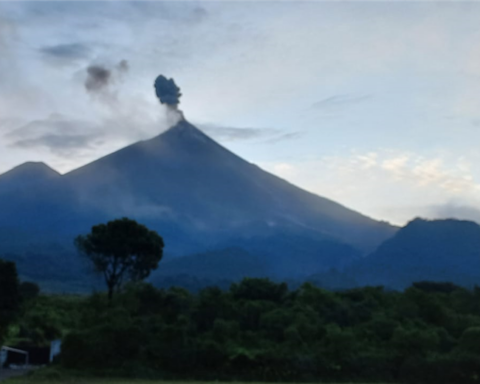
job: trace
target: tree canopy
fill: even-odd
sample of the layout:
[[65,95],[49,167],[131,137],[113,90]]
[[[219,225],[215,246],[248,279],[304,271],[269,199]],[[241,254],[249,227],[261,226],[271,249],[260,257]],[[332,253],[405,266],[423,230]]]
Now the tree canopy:
[[121,287],[126,280],[135,281],[142,280],[149,276],[152,270],[156,269],[163,255],[164,242],[161,236],[133,220],[127,218],[124,218],[93,226],[89,234],[78,236],[75,240],[75,244],[78,250],[90,260],[97,271],[103,274],[108,290],[110,300],[115,290]]
[[65,368],[101,372],[106,369],[115,370],[118,375],[144,374],[148,377],[169,377],[181,380],[287,382],[384,382],[422,384],[477,384],[480,364],[480,289],[468,290],[458,287],[452,291],[444,289],[445,284],[437,284],[442,289],[431,289],[436,283],[415,284],[428,290],[411,287],[403,292],[388,291],[380,287],[367,287],[335,292],[327,291],[307,283],[292,291],[283,283],[249,278],[234,284],[226,291],[212,286],[193,294],[181,288],[157,289],[147,283],[128,285],[110,306],[105,306],[106,298],[98,294],[86,299],[80,315],[76,314],[77,325],[64,339],[60,364]]

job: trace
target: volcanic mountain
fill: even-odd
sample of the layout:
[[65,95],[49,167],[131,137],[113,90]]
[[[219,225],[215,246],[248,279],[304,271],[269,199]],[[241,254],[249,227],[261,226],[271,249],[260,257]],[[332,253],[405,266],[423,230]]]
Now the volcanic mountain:
[[479,284],[480,256],[480,226],[473,222],[453,219],[439,220],[428,220],[417,218],[402,228],[390,239],[386,241],[374,252],[366,258],[356,261],[344,271],[361,285],[384,285],[391,288],[402,289],[415,282],[422,281],[450,282],[460,285],[472,287]]
[[[386,223],[373,220],[332,201],[303,190],[265,171],[230,152],[184,119],[177,124],[154,139],[138,142],[62,176],[44,165],[23,165],[0,176],[0,228],[10,233],[21,233],[24,244],[39,250],[47,244],[59,244],[68,250],[76,234],[88,232],[91,226],[100,222],[126,216],[133,218],[159,232],[165,239],[167,256],[171,257],[231,247],[240,247],[256,255],[271,259],[277,273],[284,275],[290,272],[301,275],[314,269],[339,268],[375,248],[397,231]],[[0,251],[20,252],[18,243],[12,248],[6,238],[0,244]]]
[[30,187],[35,187],[51,181],[60,178],[60,174],[42,162],[27,162],[1,175],[0,176],[0,194],[2,193],[20,191],[24,190]]

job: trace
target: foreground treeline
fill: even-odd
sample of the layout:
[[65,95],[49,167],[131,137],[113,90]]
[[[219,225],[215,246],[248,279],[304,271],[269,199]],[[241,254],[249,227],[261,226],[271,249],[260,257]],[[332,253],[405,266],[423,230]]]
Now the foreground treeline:
[[[13,334],[19,336],[19,323],[26,313],[32,314],[32,306],[35,303],[40,290],[37,284],[30,282],[20,282],[15,264],[4,260],[0,259],[0,347],[6,341],[11,341],[9,336]],[[44,315],[39,317],[43,319]]]
[[78,303],[72,314],[71,328],[65,337],[59,363],[63,368],[94,372],[113,372],[119,375],[152,376],[171,378],[274,381],[385,381],[439,383],[476,383],[480,374],[480,288],[471,291],[448,284],[418,283],[404,292],[388,292],[378,286],[341,292],[329,292],[308,284],[290,292],[286,285],[263,279],[246,279],[225,291],[215,288],[207,288],[194,295],[178,288],[159,290],[147,284],[131,285],[109,304],[104,295],[96,294]]
[[307,283],[294,291],[285,286],[265,279],[245,279],[226,290],[208,288],[194,294],[180,288],[158,289],[146,283],[130,284],[110,302],[106,294],[95,294],[88,297],[39,295],[32,284],[19,284],[13,264],[3,263],[1,267],[0,316],[0,337],[10,346],[47,345],[52,339],[64,338],[62,353],[56,362],[57,366],[70,372],[83,374],[208,380],[397,382],[424,383],[477,383],[480,379],[480,288],[469,290],[446,283],[418,283],[403,292],[386,291],[379,286],[331,293]]

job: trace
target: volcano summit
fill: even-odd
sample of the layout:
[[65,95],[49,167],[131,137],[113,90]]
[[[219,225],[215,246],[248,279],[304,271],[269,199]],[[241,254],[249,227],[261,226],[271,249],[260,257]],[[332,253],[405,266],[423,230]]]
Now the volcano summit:
[[89,231],[90,227],[98,223],[125,216],[135,219],[156,231],[165,239],[167,259],[190,254],[231,247],[242,248],[266,262],[266,274],[285,277],[302,276],[334,267],[339,268],[375,248],[395,233],[396,228],[384,223],[373,220],[332,201],[303,190],[279,178],[244,160],[220,145],[186,120],[180,115],[179,121],[167,131],[149,140],[138,142],[61,176],[45,167],[22,165],[0,176],[0,226],[3,230],[0,252],[26,262],[19,267],[22,274],[31,277],[28,260],[48,254],[53,268],[65,269],[65,263],[74,258],[72,242],[75,236]]

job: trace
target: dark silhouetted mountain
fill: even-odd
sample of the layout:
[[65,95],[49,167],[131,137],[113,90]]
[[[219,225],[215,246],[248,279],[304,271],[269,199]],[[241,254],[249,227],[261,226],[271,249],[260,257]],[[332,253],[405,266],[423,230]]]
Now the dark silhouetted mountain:
[[54,180],[58,180],[61,176],[60,174],[42,162],[28,162],[16,167],[5,173],[0,175],[0,194],[14,192],[21,192],[28,188],[33,188],[44,185]]
[[405,288],[414,282],[425,281],[450,282],[461,285],[468,286],[480,283],[480,226],[473,222],[449,219],[428,221],[421,219],[415,219],[399,230],[394,237],[384,242],[377,250],[348,269],[348,275],[354,277],[360,284],[383,285],[393,288]]
[[[164,231],[173,225],[180,226],[192,241],[204,243],[207,238],[210,244],[217,243],[227,235],[250,232],[257,236],[262,229],[292,227],[349,243],[365,251],[370,251],[395,232],[395,228],[373,220],[333,202],[302,190],[242,159],[218,144],[188,122],[182,121],[174,127],[153,139],[137,143],[65,175],[64,179],[80,198],[111,217],[126,215],[135,217]],[[252,225],[256,226],[253,232],[249,229]]]
[[[250,253],[277,261],[278,273],[300,275],[311,269],[342,268],[360,255],[370,252],[396,232],[397,228],[371,219],[334,202],[303,190],[269,173],[231,153],[185,120],[153,139],[136,143],[62,176],[44,166],[29,176],[22,178],[23,169],[30,171],[31,165],[24,165],[0,176],[0,188],[4,188],[0,201],[0,228],[13,239],[23,239],[24,247],[39,252],[45,245],[58,244],[66,251],[72,252],[71,244],[75,235],[88,232],[93,224],[125,216],[135,219],[160,233],[165,238],[167,258],[236,246],[240,246]],[[0,244],[0,251],[22,253],[22,245],[5,237]],[[35,179],[44,180],[33,188],[28,183]],[[65,261],[63,255],[57,262]]]
[[253,254],[261,256],[268,266],[268,277],[282,279],[302,279],[314,273],[324,272],[332,268],[341,270],[362,256],[360,251],[349,245],[339,241],[312,235],[307,230],[302,233],[295,233],[293,229],[288,231],[283,229],[262,236],[242,237],[228,240],[227,244],[239,247]]
[[269,264],[261,257],[252,255],[245,251],[239,248],[231,248],[220,250],[171,259],[163,263],[155,275],[153,282],[160,281],[166,276],[178,276],[187,275],[195,277],[199,279],[208,279],[211,281],[221,281],[222,279],[230,281],[237,281],[247,277],[265,277],[269,275]]

